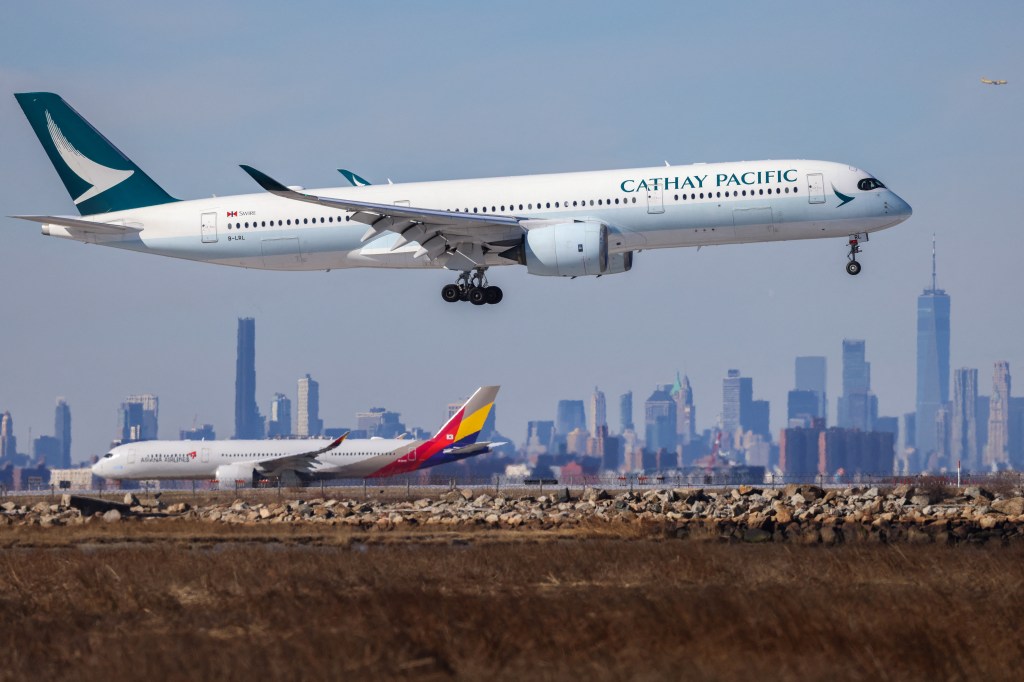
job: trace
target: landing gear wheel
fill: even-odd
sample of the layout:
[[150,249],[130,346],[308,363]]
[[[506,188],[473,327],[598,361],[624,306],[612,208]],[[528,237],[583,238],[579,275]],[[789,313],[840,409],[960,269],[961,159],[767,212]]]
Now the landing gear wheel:
[[459,287],[454,284],[447,284],[442,289],[442,297],[445,301],[450,303],[457,302],[461,299],[462,295]]
[[473,305],[484,305],[487,301],[486,287],[475,287],[469,290],[468,299]]
[[503,297],[503,292],[498,286],[490,286],[485,288],[486,300],[487,304],[495,304],[500,303]]
[[861,270],[861,266],[859,262],[855,260],[850,260],[846,266],[846,270],[848,274],[853,275],[859,274]]

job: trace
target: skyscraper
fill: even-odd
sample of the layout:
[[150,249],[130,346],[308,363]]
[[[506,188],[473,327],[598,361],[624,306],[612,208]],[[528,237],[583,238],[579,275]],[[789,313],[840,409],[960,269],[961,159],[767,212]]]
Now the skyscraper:
[[918,297],[917,308],[917,387],[916,398],[917,450],[925,456],[936,448],[937,431],[934,427],[938,410],[949,401],[950,349],[950,297],[936,286],[935,243],[933,238],[931,287],[927,289]]
[[158,436],[159,397],[152,394],[138,394],[128,396],[127,400],[121,404],[118,413],[118,438],[123,442],[155,440]]
[[870,392],[870,363],[865,360],[865,340],[844,339],[842,343],[843,353],[843,393],[838,402],[838,423],[841,428],[850,428],[871,431],[878,411],[877,398]]
[[752,378],[740,377],[740,371],[736,369],[729,369],[726,377],[723,381],[723,406],[722,417],[723,431],[730,440],[743,425],[743,417],[749,413],[752,401]]
[[60,468],[70,468],[71,464],[71,415],[69,406],[63,398],[58,398],[55,410],[55,428],[54,435],[58,444]]
[[292,425],[291,402],[284,394],[276,393],[271,403],[270,416],[267,432],[268,437],[289,437],[292,433]]
[[664,449],[674,454],[675,450],[677,434],[676,423],[676,404],[670,394],[671,386],[660,386],[650,395],[645,404],[646,449],[651,452]]
[[969,470],[976,471],[980,469],[981,463],[978,448],[978,424],[976,411],[977,403],[978,369],[961,368],[954,373],[954,393],[952,407],[951,444],[950,461],[946,464],[953,467],[958,461]]
[[676,424],[680,444],[689,444],[695,437],[695,423],[696,413],[693,398],[693,392],[687,375],[681,378],[678,371],[676,379],[671,391],[671,396],[675,400],[677,409]]
[[812,391],[818,396],[818,408],[815,413],[809,416],[822,419],[827,423],[827,394],[826,390],[827,378],[827,359],[822,356],[800,356],[795,358],[795,391]]
[[307,374],[298,380],[298,392],[297,435],[303,437],[312,437],[320,435],[324,424],[319,417],[319,384]]
[[1004,361],[995,362],[992,394],[990,398],[990,403],[988,427],[988,442],[983,462],[984,468],[991,471],[1007,464],[1009,460],[1009,415],[1011,384],[1011,379],[1008,362]]
[[590,398],[588,406],[587,420],[591,435],[596,438],[601,432],[601,427],[607,426],[607,415],[605,394],[595,386],[594,392]]
[[235,390],[235,439],[263,439],[263,421],[256,402],[255,337],[255,320],[251,318],[239,318],[237,333],[236,377]]
[[556,423],[556,427],[558,435],[563,437],[578,428],[582,430],[587,430],[586,419],[584,404],[583,400],[560,400],[557,405]]
[[7,459],[15,457],[17,453],[17,446],[14,434],[13,417],[9,411],[5,411],[0,418],[0,459]]
[[619,400],[620,408],[620,426],[622,432],[635,429],[633,417],[633,396],[632,391],[628,391],[621,395]]

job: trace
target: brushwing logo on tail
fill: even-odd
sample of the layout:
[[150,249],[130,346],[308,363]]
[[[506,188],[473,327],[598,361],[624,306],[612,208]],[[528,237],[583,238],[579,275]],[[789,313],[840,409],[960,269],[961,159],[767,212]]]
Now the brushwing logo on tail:
[[55,123],[47,109],[45,113],[48,131],[61,158],[70,169],[84,181],[90,184],[91,188],[73,200],[76,205],[88,200],[122,183],[134,174],[134,170],[120,170],[104,166],[88,158],[77,149],[68,141]]

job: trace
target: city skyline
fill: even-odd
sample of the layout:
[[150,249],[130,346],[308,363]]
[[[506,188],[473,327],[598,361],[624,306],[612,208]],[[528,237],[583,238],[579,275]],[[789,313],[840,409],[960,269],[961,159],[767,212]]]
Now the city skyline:
[[[685,444],[696,435],[704,438],[718,429],[737,438],[735,443],[727,439],[723,447],[747,452],[751,445],[746,432],[765,437],[765,442],[781,442],[785,426],[808,426],[825,403],[823,387],[827,374],[827,356],[796,356],[793,389],[788,392],[786,425],[777,432],[765,431],[771,402],[753,399],[753,378],[741,376],[740,370],[728,369],[722,383],[722,407],[714,422],[702,424],[691,421],[697,410],[689,378],[676,371],[674,384],[659,384],[645,403],[644,447],[653,451]],[[965,467],[986,469],[1014,464],[1013,439],[1022,437],[1024,398],[1012,397],[1009,363],[1001,360],[994,365],[992,397],[978,394],[977,369],[961,368],[954,373],[953,400],[943,403],[936,412],[935,427],[945,436],[931,451],[917,451],[915,470],[947,469],[966,455]],[[898,418],[877,415],[877,398],[871,391],[871,368],[864,339],[844,339],[842,343],[842,370],[843,394],[837,398],[839,426],[870,432],[875,430],[897,434]],[[298,412],[292,429],[290,400],[284,393],[274,393],[270,405],[272,437],[317,437],[326,429],[338,433],[342,428],[319,419],[319,384],[307,373],[297,381]],[[551,434],[566,437],[578,433],[587,438],[601,438],[626,432],[608,430],[605,393],[596,386],[588,401],[561,398],[556,405]],[[118,408],[118,442],[157,438],[160,398],[153,394],[132,394]],[[236,371],[236,408],[256,393],[255,319],[239,317]],[[47,463],[67,460],[63,453],[70,448],[70,409],[64,398],[56,399],[54,437],[42,435],[31,441],[33,459],[45,451]],[[398,421],[402,413],[373,408],[355,414],[357,428],[372,435],[381,429],[392,437],[406,431],[405,424]],[[5,451],[14,447],[13,415],[6,411],[0,431]],[[212,438],[215,426],[208,424],[179,431],[182,439]],[[632,390],[620,396],[620,411],[632,403]],[[993,434],[997,437],[991,450],[985,440]],[[802,406],[803,412],[793,415],[794,405]],[[529,432],[521,445],[529,450]],[[495,410],[489,417],[493,429]],[[988,420],[990,408],[995,419]]]
[[[522,31],[522,45],[494,46],[485,31],[437,46],[426,57],[413,47],[425,27],[445,37],[468,17],[459,7],[337,8],[324,5],[318,26],[256,1],[249,7],[248,26],[266,44],[243,61],[218,45],[228,9],[188,3],[121,12],[106,6],[24,7],[0,29],[3,91],[55,90],[67,97],[176,197],[259,191],[235,164],[252,163],[287,182],[313,187],[340,184],[339,164],[374,182],[426,180],[761,158],[823,158],[852,163],[876,175],[915,206],[912,220],[863,244],[864,273],[846,276],[844,240],[640,252],[630,273],[590,281],[535,278],[513,267],[494,272],[507,294],[501,306],[471,312],[410,294],[448,281],[447,273],[357,271],[301,274],[234,270],[105,251],[44,238],[28,223],[0,217],[0,284],[10,293],[0,347],[0,410],[12,411],[20,439],[51,431],[55,395],[74,406],[74,458],[101,451],[109,441],[112,413],[127,394],[159,394],[164,436],[197,422],[215,424],[221,436],[231,436],[235,319],[260,319],[260,410],[307,371],[321,382],[321,415],[328,424],[344,423],[367,405],[389,405],[411,424],[432,424],[440,405],[482,383],[502,384],[502,431],[521,435],[529,420],[549,419],[561,397],[586,398],[596,383],[609,398],[631,389],[638,404],[678,369],[689,376],[702,429],[717,416],[723,375],[736,366],[755,379],[757,397],[771,401],[771,433],[785,426],[793,356],[825,355],[832,369],[827,386],[830,420],[835,412],[842,338],[866,339],[881,415],[915,412],[915,297],[929,284],[931,235],[938,235],[942,286],[957,297],[949,350],[951,367],[979,367],[979,395],[991,395],[991,366],[1000,359],[1024,367],[1023,322],[1011,313],[1024,279],[1013,258],[1021,239],[1011,203],[963,198],[1013,196],[1023,130],[1017,125],[1021,88],[980,86],[978,74],[1016,69],[1022,49],[1016,35],[1024,7],[1004,4],[1001,22],[980,22],[971,6],[836,7],[825,26],[807,6],[692,7],[654,3],[659,23],[604,7],[524,6],[520,13],[477,7],[468,21]],[[4,214],[75,211],[12,97],[4,97],[0,199]],[[388,22],[398,40],[372,71],[345,73],[351,89],[385,78],[420,103],[418,117],[350,105],[350,94],[316,87],[336,72],[337,21]],[[818,58],[765,75],[749,67],[780,42]],[[496,111],[486,103],[499,83],[549,103],[543,110]],[[687,65],[717,54],[714,70],[680,69],[669,88],[662,68],[638,69],[638,64]],[[232,93],[259,90],[270,82],[281,90],[258,107],[243,106]],[[183,12],[200,12],[210,20],[171,32],[152,31]],[[146,54],[124,58],[123,35],[148,35]],[[883,69],[853,68],[866,40]],[[451,337],[468,329],[487,329],[486,340],[454,344]],[[438,74],[459,83],[468,101],[453,102]],[[41,56],[29,38],[43,30],[53,47]],[[597,47],[609,39],[637,57],[633,61]],[[373,39],[352,36],[354,53],[373,53]],[[610,83],[624,83],[623,95],[608,105]],[[100,291],[117,292],[117,305],[101,305]],[[965,169],[956,175],[955,193],[945,169]],[[694,107],[695,91],[714,105]],[[542,7],[549,23],[531,20]],[[83,29],[96,37],[83,49]],[[767,36],[764,21],[782,32]],[[222,105],[196,108],[215,97]]]

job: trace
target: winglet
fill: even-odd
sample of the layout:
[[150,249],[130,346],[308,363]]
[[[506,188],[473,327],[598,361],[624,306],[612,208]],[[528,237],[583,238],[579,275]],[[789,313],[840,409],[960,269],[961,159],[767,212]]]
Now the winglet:
[[264,173],[250,166],[243,164],[239,166],[262,187],[266,191],[276,194],[295,194],[295,192]]
[[325,450],[325,452],[332,450],[340,446],[342,442],[346,439],[350,432],[346,432],[333,441]]

